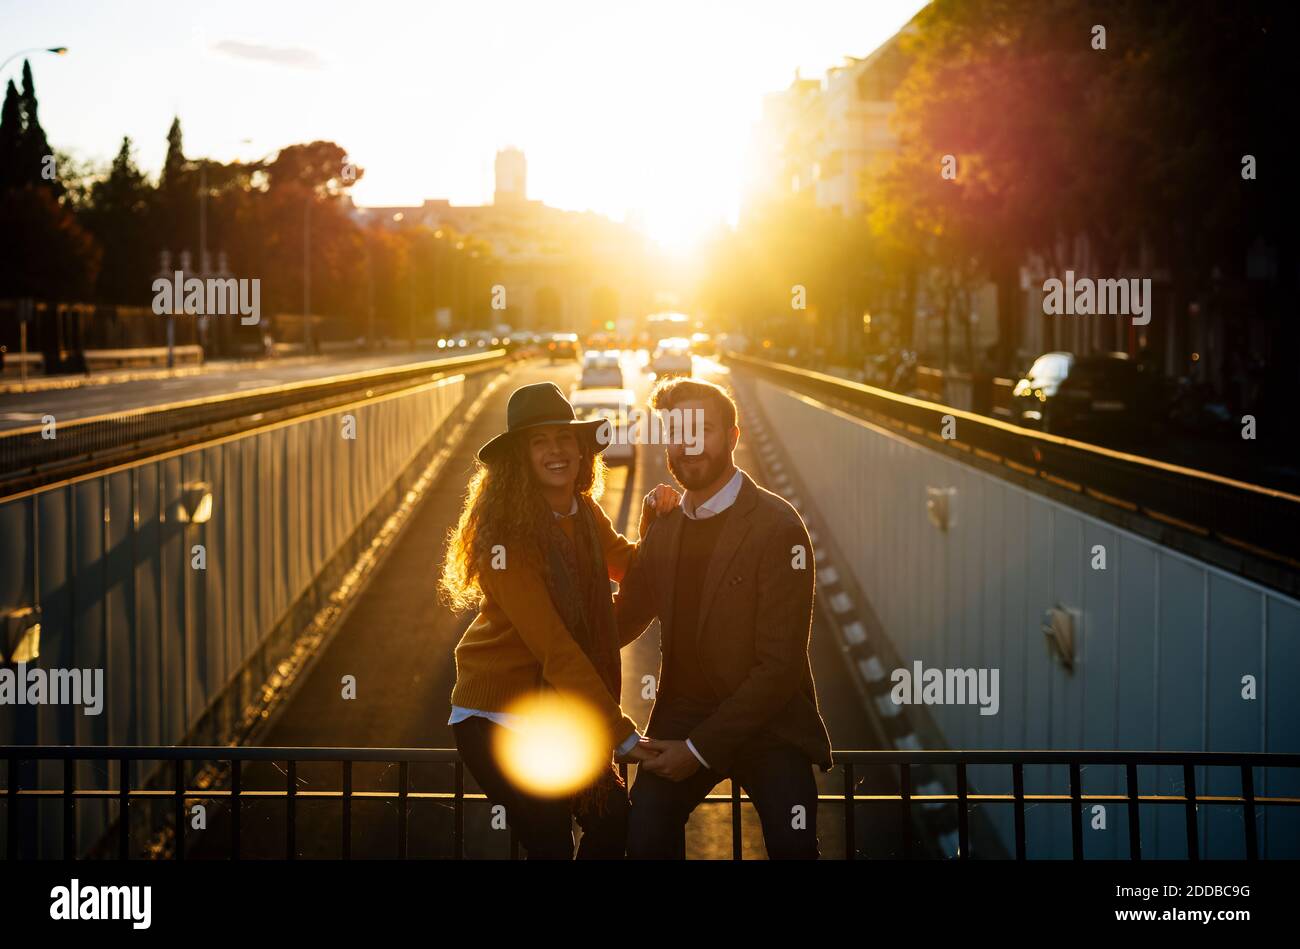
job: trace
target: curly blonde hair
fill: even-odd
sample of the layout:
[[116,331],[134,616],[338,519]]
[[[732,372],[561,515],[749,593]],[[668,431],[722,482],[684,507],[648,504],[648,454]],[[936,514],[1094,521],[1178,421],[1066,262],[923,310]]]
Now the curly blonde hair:
[[[479,578],[499,544],[513,557],[540,568],[542,562],[541,543],[552,522],[552,512],[537,487],[524,440],[516,437],[508,450],[486,463],[479,461],[470,480],[458,523],[449,530],[445,555],[438,584],[441,599],[456,613],[478,608],[483,594]],[[576,493],[598,501],[603,494],[606,466],[600,453],[584,448],[575,485]]]

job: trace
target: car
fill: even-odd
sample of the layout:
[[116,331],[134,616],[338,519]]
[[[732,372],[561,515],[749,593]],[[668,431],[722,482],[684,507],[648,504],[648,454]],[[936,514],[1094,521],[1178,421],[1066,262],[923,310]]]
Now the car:
[[616,350],[589,350],[584,354],[580,388],[606,388],[623,389],[624,381],[621,366],[621,353]]
[[707,333],[701,332],[697,332],[691,335],[690,342],[692,354],[708,357],[713,357],[717,355],[717,348],[714,339]]
[[1020,423],[1049,433],[1100,440],[1110,440],[1151,436],[1164,410],[1163,387],[1150,368],[1119,351],[1081,356],[1066,352],[1051,352],[1040,355],[1014,387],[1012,395],[1013,418]]
[[693,365],[689,339],[673,337],[661,339],[652,354],[649,363],[649,371],[657,377],[676,375],[692,375]]
[[628,415],[634,405],[634,394],[629,390],[618,388],[576,388],[569,395],[577,419],[607,418],[612,426],[607,432],[603,430],[597,434],[610,441],[602,454],[607,464],[635,464],[635,446],[627,436]]
[[546,352],[550,361],[555,362],[563,360],[576,360],[579,356],[579,345],[577,335],[572,333],[556,333],[551,335],[546,347]]

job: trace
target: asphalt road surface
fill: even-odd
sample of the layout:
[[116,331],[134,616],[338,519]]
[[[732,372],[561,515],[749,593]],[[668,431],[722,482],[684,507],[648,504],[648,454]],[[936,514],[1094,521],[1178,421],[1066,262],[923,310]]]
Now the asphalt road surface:
[[[39,423],[44,415],[50,414],[61,422],[174,402],[310,380],[335,375],[438,359],[443,354],[436,350],[407,351],[372,354],[356,357],[326,357],[303,359],[289,359],[278,365],[273,359],[252,364],[240,362],[217,362],[208,364],[201,372],[178,375],[173,378],[116,382],[36,392],[0,394],[0,432]],[[455,354],[462,355],[472,351],[458,349]]]

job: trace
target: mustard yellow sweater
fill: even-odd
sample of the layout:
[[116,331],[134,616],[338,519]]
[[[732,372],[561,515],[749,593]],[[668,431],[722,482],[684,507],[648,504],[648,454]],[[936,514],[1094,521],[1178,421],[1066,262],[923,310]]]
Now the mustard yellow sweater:
[[[537,691],[542,680],[555,689],[582,697],[603,716],[608,728],[608,745],[615,747],[638,727],[613,700],[596,670],[553,607],[542,570],[507,556],[505,569],[484,571],[479,581],[484,593],[481,609],[455,648],[456,680],[450,701],[454,705],[486,711],[505,711],[512,702]],[[578,502],[587,504],[595,516],[610,579],[621,580],[637,547],[617,532],[599,505],[583,495]],[[560,518],[559,524],[572,538],[576,516]]]

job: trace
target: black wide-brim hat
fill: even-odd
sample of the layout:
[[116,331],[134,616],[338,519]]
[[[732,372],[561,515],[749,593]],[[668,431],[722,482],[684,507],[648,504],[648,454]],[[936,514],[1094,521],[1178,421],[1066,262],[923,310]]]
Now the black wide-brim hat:
[[520,432],[545,425],[571,425],[576,427],[579,439],[593,454],[604,450],[608,446],[597,438],[597,430],[607,423],[605,419],[577,420],[572,406],[554,382],[541,382],[520,387],[511,394],[507,408],[507,429],[484,444],[477,453],[477,458],[486,464],[500,456],[501,452]]

